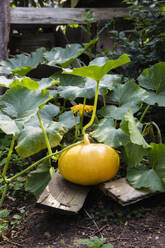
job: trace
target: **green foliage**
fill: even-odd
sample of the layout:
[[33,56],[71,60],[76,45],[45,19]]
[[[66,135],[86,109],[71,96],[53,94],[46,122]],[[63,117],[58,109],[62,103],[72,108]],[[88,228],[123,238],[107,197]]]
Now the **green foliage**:
[[34,116],[37,112],[40,105],[45,103],[46,102],[50,99],[48,92],[40,91],[33,91],[21,86],[16,85],[18,86],[13,87],[6,92],[0,99],[1,110],[0,117],[0,125],[2,130],[7,134],[11,134],[18,135],[21,131],[24,125],[24,123]]
[[12,74],[16,74],[22,76],[23,76],[27,75],[30,71],[38,66],[43,60],[43,53],[45,52],[45,48],[40,48],[33,52],[32,52],[30,56],[27,56],[23,54],[17,55],[13,59],[9,59],[0,62],[0,73],[7,74],[7,75]]
[[62,1],[64,0],[56,0],[58,1],[50,0],[29,0],[25,1],[17,0],[10,0],[10,3],[11,7],[32,7],[30,6],[35,7],[63,7],[63,6],[65,3],[67,7],[73,7],[71,2],[71,6],[70,5],[70,0],[68,4],[68,0]]
[[33,193],[37,199],[39,197],[47,185],[50,179],[51,179],[50,170],[51,167],[50,162],[49,160],[46,160],[38,166],[36,170],[32,171],[27,177],[26,182],[26,190]]
[[84,66],[80,68],[66,69],[65,68],[64,73],[73,75],[77,76],[90,78],[98,82],[99,81],[103,78],[103,76],[113,69],[114,69],[123,65],[130,62],[129,56],[125,54],[121,56],[120,57],[118,60],[107,60],[105,57],[94,60],[90,62],[89,66]]
[[125,134],[129,136],[132,143],[135,144],[143,146],[143,148],[149,148],[149,146],[143,137],[138,127],[137,128],[137,124],[133,116],[132,111],[129,110],[125,115],[121,123],[121,128]]
[[126,154],[128,165],[127,174],[127,178],[130,183],[137,189],[142,188],[149,188],[153,190],[164,192],[165,188],[164,182],[165,174],[165,168],[164,164],[165,158],[165,145],[163,144],[159,144],[151,143],[150,148],[146,150],[140,146],[136,147],[131,144],[127,145],[126,150]]
[[59,120],[65,127],[65,128],[69,129],[75,126],[75,119],[74,115],[72,111],[66,111],[59,116]]
[[[46,148],[46,145],[40,124],[38,119],[35,115],[35,117],[31,117],[31,119],[26,122],[26,124],[20,133],[18,137],[18,139],[16,149],[17,153],[23,158],[28,157]],[[64,126],[61,123],[53,121],[53,119],[59,112],[59,111],[58,107],[52,104],[48,104],[43,107],[40,112],[41,117],[44,125],[45,130],[48,136],[51,147],[55,147],[56,146],[60,143],[63,136],[66,131]]]
[[31,90],[33,90],[38,89],[39,85],[37,82],[29,78],[20,78],[16,77],[12,79],[7,79],[6,77],[2,76],[0,78],[0,85],[4,87],[10,88],[14,86],[19,85],[23,86]]
[[[80,142],[87,129],[90,130],[90,135],[96,140],[117,148],[125,153],[125,160],[127,164],[127,177],[129,182],[136,188],[151,188],[154,190],[164,191],[165,177],[165,168],[164,164],[165,154],[164,144],[149,143],[144,136],[148,126],[153,125],[154,122],[146,123],[142,123],[149,107],[146,103],[154,106],[156,104],[164,107],[164,76],[165,62],[160,62],[142,71],[138,78],[127,78],[120,74],[113,73],[114,69],[123,68],[128,72],[130,63],[130,58],[126,53],[115,59],[110,59],[106,56],[96,57],[84,66],[84,61],[80,62],[80,54],[89,52],[90,57],[90,49],[97,39],[82,46],[78,44],[72,44],[68,45],[64,48],[55,48],[48,52],[41,48],[34,52],[28,56],[22,55],[0,62],[0,71],[11,77],[0,77],[0,84],[8,88],[5,94],[0,97],[0,130],[7,135],[12,136],[11,144],[1,161],[0,165],[1,169],[0,186],[2,196],[0,202],[2,207],[7,188],[17,192],[25,186],[25,179],[24,174],[27,174],[26,179],[26,190],[30,191],[38,198],[48,183],[54,172],[54,164],[58,159],[63,150],[67,149],[66,138],[70,137],[69,143],[78,144],[72,142],[79,140]],[[14,148],[20,157],[27,158],[40,152],[46,149],[48,154],[31,164],[21,168],[16,172],[11,173],[11,165]],[[29,71],[35,68],[42,63],[47,63],[48,65],[60,68],[59,72],[48,78],[44,78],[40,80],[35,80],[28,77],[24,77]],[[91,103],[94,97],[93,114],[84,112],[85,106]],[[82,112],[80,115],[80,108],[73,112],[69,109],[74,105],[75,109],[81,107]],[[161,136],[159,128],[155,122],[159,136]],[[80,67],[73,67],[75,61]],[[142,106],[147,107],[142,112]],[[52,90],[48,89],[51,87],[55,88]],[[99,247],[105,247],[105,244]],[[51,151],[56,148],[55,152]],[[62,151],[61,147],[65,147]]]
[[1,236],[2,235],[7,231],[8,227],[8,221],[4,218],[8,217],[9,213],[10,212],[6,209],[2,209],[4,210],[0,210],[0,238]]
[[6,217],[10,214],[9,213],[7,209],[2,209],[4,210],[0,210],[0,217],[1,219]]
[[147,96],[144,100],[146,103],[151,105],[158,104],[158,106],[160,106],[165,107],[165,103],[164,99],[165,93],[165,86],[164,82],[165,74],[165,64],[164,62],[160,62],[155,64],[149,68],[144,69],[143,71],[138,78],[139,83],[143,88],[147,89]]
[[148,170],[147,166],[143,165],[141,167],[139,166],[138,168],[130,169],[127,170],[127,178],[130,184],[134,187],[138,189],[145,188],[150,189],[156,191],[164,192],[165,188],[163,183],[159,176],[157,174],[155,170],[153,169]]
[[106,240],[106,238],[100,238],[96,236],[92,237],[94,238],[88,239],[79,239],[78,242],[80,244],[88,246],[86,247],[97,248],[111,248],[115,247],[113,245],[109,243],[110,244],[105,244]]
[[0,237],[5,234],[6,234],[6,231],[7,233],[9,227],[12,229],[10,230],[14,229],[14,228],[22,223],[22,221],[25,221],[27,213],[25,212],[24,208],[18,208],[17,211],[17,213],[12,215],[12,217],[10,213],[7,209],[0,210]]
[[108,145],[115,148],[120,147],[126,145],[129,141],[129,137],[119,128],[115,128],[114,125],[114,120],[105,116],[105,118],[100,121],[100,122],[95,129],[92,134],[92,137],[96,139],[97,141]]
[[110,117],[117,120],[122,120],[126,112],[130,109],[131,109],[133,113],[136,113],[139,109],[139,103],[143,101],[147,96],[146,91],[141,88],[133,81],[129,81],[124,84],[118,84],[114,89],[111,95],[111,100],[118,103],[116,104],[119,106],[113,105],[109,105],[104,107],[100,110],[100,114],[105,117]]
[[66,45],[66,48],[57,47],[52,49],[53,50],[44,53],[44,57],[46,60],[46,64],[53,66],[57,64],[57,65],[61,65],[63,68],[67,67],[71,63],[84,52],[85,49],[79,44],[70,44]]
[[[9,169],[8,174],[8,175],[12,176],[19,170],[21,170],[25,168],[31,163],[31,159],[30,158],[26,159],[27,160],[21,158],[15,153],[14,152],[11,156],[10,163],[11,161],[12,167]],[[2,169],[5,164],[7,159],[6,158],[8,154],[9,150],[10,143],[11,141],[11,137],[6,135],[0,139],[0,144],[1,142],[0,149],[0,170]],[[24,192],[25,182],[25,178],[23,177],[18,177],[17,179],[9,184],[9,189],[12,196],[15,197],[16,195],[20,195]],[[4,188],[4,184],[1,174],[0,176],[0,193],[2,193]]]
[[[95,96],[96,86],[96,82],[92,79],[90,78],[86,78],[72,75],[63,74],[59,76],[59,74],[55,75],[51,76],[55,79],[59,78],[60,82],[59,86],[57,90],[58,94],[63,98],[68,99],[72,99],[73,100],[79,97],[93,98]],[[112,90],[115,86],[116,85],[121,82],[121,76],[119,75],[113,75],[107,74],[100,80],[99,87],[99,95],[103,95],[107,94],[108,90]]]
[[3,76],[0,76],[0,86],[6,87],[8,88],[12,88],[14,86],[22,86],[29,89],[30,90],[35,90],[39,89],[42,90],[52,86],[53,85],[60,82],[57,80],[55,81],[54,79],[50,78],[44,78],[37,82],[37,81],[30,79],[32,78],[26,77],[19,77],[15,76],[11,79],[7,78]]
[[125,18],[126,24],[128,28],[122,31],[114,30],[114,22],[111,33],[115,40],[115,50],[111,53],[110,51],[110,56],[118,56],[122,53],[123,49],[131,58],[130,69],[126,71],[122,70],[123,74],[133,77],[137,77],[141,72],[145,68],[149,67],[149,66],[161,61],[164,61],[165,53],[165,34],[164,30],[165,16],[162,7],[165,3],[163,1],[145,0],[146,1],[126,0],[123,2],[127,3],[130,8],[129,17]]

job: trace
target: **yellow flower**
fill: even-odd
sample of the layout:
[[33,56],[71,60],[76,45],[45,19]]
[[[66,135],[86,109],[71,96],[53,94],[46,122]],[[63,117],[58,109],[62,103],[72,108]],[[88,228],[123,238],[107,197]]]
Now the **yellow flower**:
[[88,112],[89,112],[93,111],[93,107],[95,106],[92,105],[86,105],[85,107],[85,111]]
[[[83,113],[83,104],[80,104],[76,105],[72,107],[71,108],[72,111],[75,115],[79,110],[80,117]],[[87,112],[91,112],[93,110],[93,106],[91,105],[85,105],[84,111]]]
[[79,105],[74,105],[76,106],[71,107],[72,112],[75,114],[77,113],[78,110],[79,112]]

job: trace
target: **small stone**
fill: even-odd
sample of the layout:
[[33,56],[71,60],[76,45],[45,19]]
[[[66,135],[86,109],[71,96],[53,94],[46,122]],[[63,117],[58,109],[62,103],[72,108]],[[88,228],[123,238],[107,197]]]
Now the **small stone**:
[[47,240],[51,239],[51,234],[49,232],[45,232],[44,234],[44,238],[49,239]]

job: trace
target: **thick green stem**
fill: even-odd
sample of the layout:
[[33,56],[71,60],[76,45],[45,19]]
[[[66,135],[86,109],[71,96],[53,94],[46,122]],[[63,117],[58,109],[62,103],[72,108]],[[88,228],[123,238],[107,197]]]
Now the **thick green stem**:
[[41,128],[43,133],[46,144],[48,150],[48,154],[52,154],[52,150],[49,142],[48,137],[44,128],[44,126],[41,118],[39,112],[37,112],[37,114]]
[[150,107],[150,105],[147,105],[147,106],[141,116],[139,122],[142,122],[147,112]]
[[89,145],[90,143],[89,139],[88,134],[85,134],[84,137],[84,143],[85,145]]
[[9,183],[17,178],[21,176],[25,173],[26,173],[31,170],[39,164],[44,161],[54,156],[54,157],[61,154],[63,152],[68,149],[72,148],[72,147],[82,143],[85,141],[82,141],[84,140],[80,141],[71,145],[66,147],[60,151],[50,154],[39,160],[31,165],[25,169],[18,173],[14,176],[8,179],[5,180]]
[[85,126],[84,127],[82,132],[84,136],[85,134],[86,129],[92,125],[95,119],[96,112],[98,99],[99,85],[99,81],[97,81],[96,91],[95,95],[94,106],[92,116],[90,122]]
[[84,113],[86,102],[86,97],[84,97],[83,106],[82,115],[80,117],[80,130],[82,130],[83,126],[84,117]]
[[139,107],[139,111],[143,106],[143,103],[141,103]]
[[15,140],[15,136],[13,134],[11,143],[7,158],[6,162],[3,169],[2,176],[6,182],[6,175],[8,168],[11,157],[14,147]]
[[8,183],[6,183],[5,187],[2,193],[2,195],[0,201],[0,209],[2,206],[7,192],[8,187]]
[[79,128],[77,124],[77,113],[75,116],[75,137],[76,141],[78,138],[78,134]]

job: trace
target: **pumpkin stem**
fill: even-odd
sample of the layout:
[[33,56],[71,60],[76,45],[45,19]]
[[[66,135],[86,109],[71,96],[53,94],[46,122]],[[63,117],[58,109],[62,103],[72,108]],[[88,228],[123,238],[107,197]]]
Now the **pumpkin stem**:
[[90,144],[89,137],[88,139],[88,134],[85,134],[84,137],[84,144],[86,145]]
[[97,106],[98,99],[99,87],[99,81],[97,81],[96,91],[95,95],[94,104],[92,116],[90,122],[89,120],[89,124],[88,122],[83,128],[82,133],[84,136],[85,134],[86,129],[90,127],[93,123],[95,119]]

